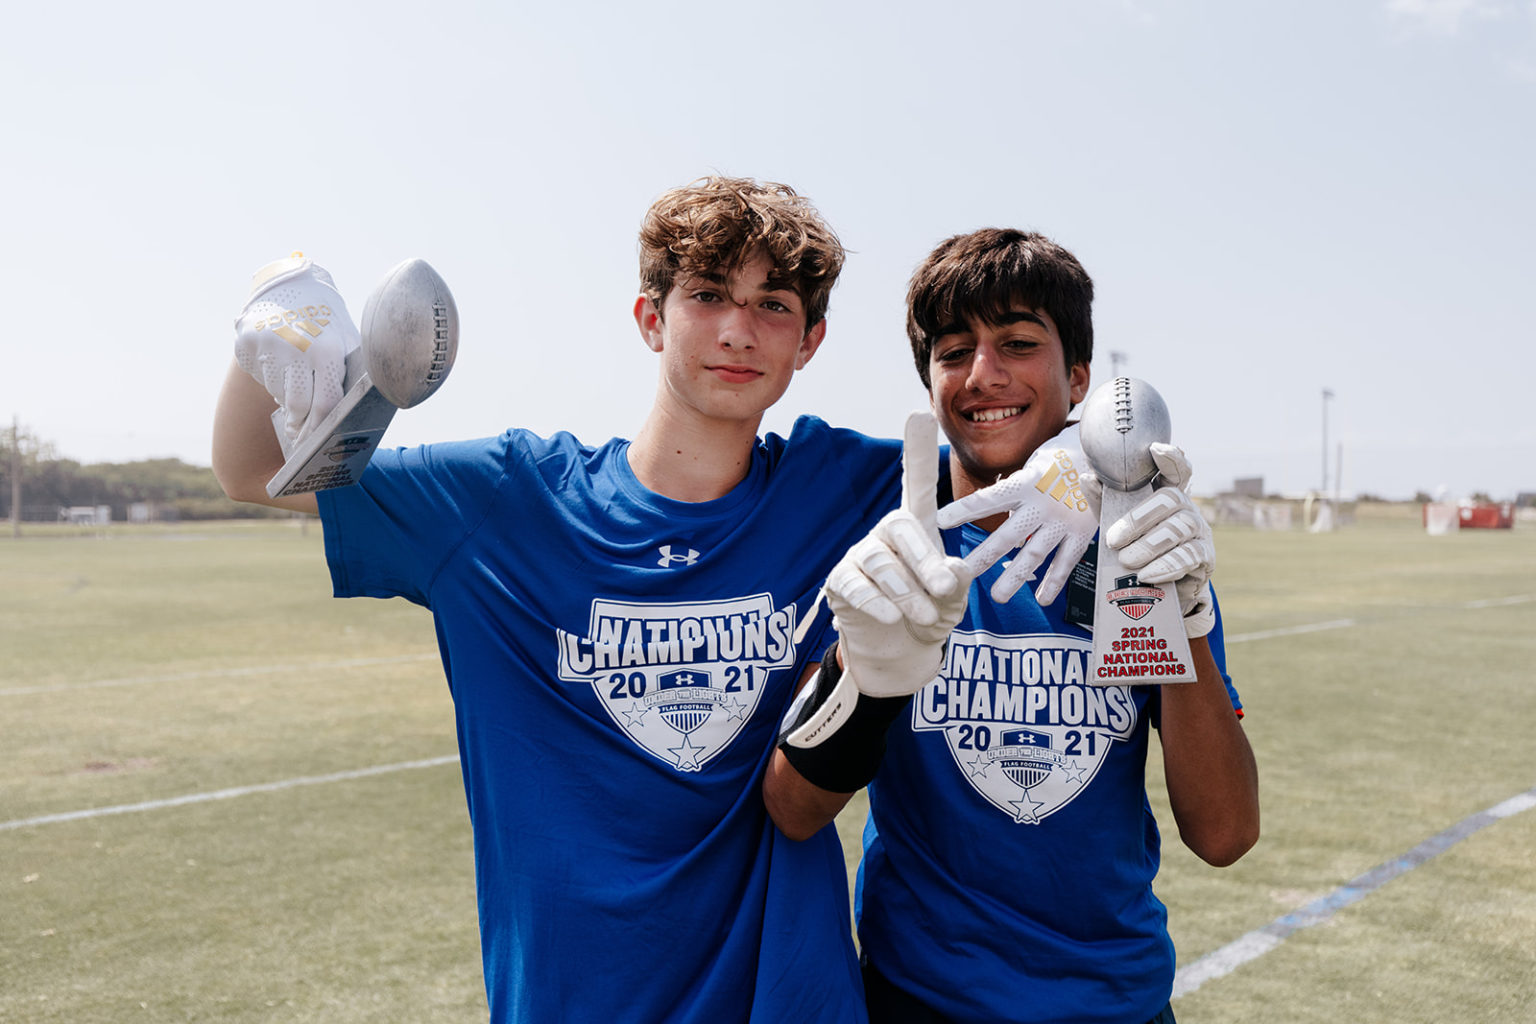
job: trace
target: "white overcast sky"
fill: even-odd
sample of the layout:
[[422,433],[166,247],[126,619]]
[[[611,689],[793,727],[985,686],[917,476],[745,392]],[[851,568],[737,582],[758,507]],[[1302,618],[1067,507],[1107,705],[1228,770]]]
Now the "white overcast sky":
[[904,344],[903,295],[910,270],[941,237],[987,225],[1041,229],[1077,253],[1097,282],[1095,382],[1111,376],[1111,352],[1165,395],[1203,494],[1260,474],[1269,490],[1300,494],[1322,480],[1324,388],[1328,388],[1329,475],[1341,443],[1343,490],[1409,498],[1417,490],[1510,497],[1536,486],[1536,0],[1296,0],[1266,4],[1187,0],[710,3],[441,2],[87,3],[16,5],[0,40],[5,331],[0,410],[81,462],[172,456],[207,464],[213,404],[231,353],[232,323],[256,267],[299,248],[331,269],[357,317],[377,278],[404,257],[426,257],[453,287],[463,324],[457,368],[438,396],[395,417],[389,444],[486,435],[512,425],[573,432],[591,444],[636,431],[652,396],[656,366],[629,317],[636,286],[634,233],[645,207],[663,189],[714,171],[788,182],[815,201],[853,253],[833,300],[827,344],[764,425],[782,433],[798,411],[884,435],[924,400]]

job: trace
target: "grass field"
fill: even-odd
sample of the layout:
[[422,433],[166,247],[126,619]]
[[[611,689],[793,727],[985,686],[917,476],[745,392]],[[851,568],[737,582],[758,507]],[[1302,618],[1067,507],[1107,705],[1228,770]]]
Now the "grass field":
[[[449,707],[426,613],[403,602],[330,600],[318,527],[273,521],[76,531],[35,529],[0,544],[0,1022],[151,1021],[459,1022],[484,1020],[469,842]],[[1228,664],[1244,698],[1263,783],[1264,838],[1241,863],[1220,871],[1203,866],[1177,842],[1154,763],[1149,783],[1166,839],[1160,886],[1183,967],[1305,906],[1478,813],[1536,786],[1536,528],[1425,537],[1414,510],[1365,506],[1355,526],[1327,536],[1220,529],[1218,586],[1229,639]],[[1536,1022],[1536,811],[1505,817],[1174,1002],[1183,1024],[1246,1022]],[[857,859],[858,806],[841,819],[851,866]]]

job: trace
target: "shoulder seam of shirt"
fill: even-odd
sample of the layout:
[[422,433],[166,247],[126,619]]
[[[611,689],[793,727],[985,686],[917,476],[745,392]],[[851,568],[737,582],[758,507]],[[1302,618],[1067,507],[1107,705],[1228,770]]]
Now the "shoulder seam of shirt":
[[495,482],[490,489],[490,495],[478,519],[465,528],[460,538],[447,549],[437,565],[433,568],[425,587],[427,597],[430,603],[431,593],[437,581],[457,553],[480,528],[485,524],[497,502],[509,477],[507,465],[511,457],[513,442],[509,436],[502,450],[500,472]]

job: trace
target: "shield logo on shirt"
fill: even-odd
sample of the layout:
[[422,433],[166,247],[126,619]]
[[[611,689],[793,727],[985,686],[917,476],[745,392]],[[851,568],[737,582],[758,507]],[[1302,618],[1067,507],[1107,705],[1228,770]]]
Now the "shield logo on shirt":
[[714,706],[707,700],[702,701],[690,699],[690,692],[697,696],[710,689],[710,678],[708,673],[700,670],[684,670],[661,674],[657,680],[660,693],[669,695],[672,699],[657,703],[655,707],[665,722],[681,733],[691,733],[707,720]]
[[1042,751],[1048,754],[1051,749],[1051,737],[1045,733],[1028,730],[1020,730],[1011,732],[1004,732],[1001,737],[1002,746],[998,751],[998,765],[1007,777],[1022,788],[1029,789],[1044,781],[1052,769],[1052,761],[1046,756],[1041,756]]

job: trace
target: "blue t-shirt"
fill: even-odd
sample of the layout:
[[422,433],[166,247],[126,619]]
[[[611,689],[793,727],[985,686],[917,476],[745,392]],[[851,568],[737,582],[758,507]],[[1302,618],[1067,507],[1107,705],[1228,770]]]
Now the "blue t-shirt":
[[[1174,972],[1174,950],[1166,929],[1166,910],[1151,889],[1159,864],[1159,833],[1145,793],[1144,768],[1159,690],[1146,686],[1099,687],[1086,684],[1091,632],[1066,621],[1068,601],[1090,589],[1095,547],[1054,604],[1041,610],[1028,586],[1008,603],[993,602],[987,593],[1004,566],[999,562],[973,584],[966,616],[951,636],[941,674],[915,697],[910,712],[889,730],[887,754],[869,793],[871,810],[857,892],[860,939],[869,959],[885,977],[946,1017],[971,1023],[1016,1021],[1121,1024],[1150,1020],[1168,1003]],[[964,556],[988,535],[975,526],[944,532],[948,552]],[[1209,643],[1225,679],[1220,618]]]
[[455,710],[462,769],[473,828],[485,978],[492,1021],[841,1022],[863,1020],[862,996],[848,928],[846,875],[840,846],[831,827],[806,843],[789,842],[772,826],[760,796],[762,776],[795,683],[830,641],[825,613],[805,622],[826,571],[885,512],[900,476],[900,447],[802,417],[787,440],[771,435],[757,445],[747,477],[724,498],[699,504],[669,500],[644,488],[629,469],[625,440],[589,448],[565,433],[546,439],[516,429],[494,439],[377,452],[359,486],[319,494],[328,557],[337,596],[404,597],[431,609]]

